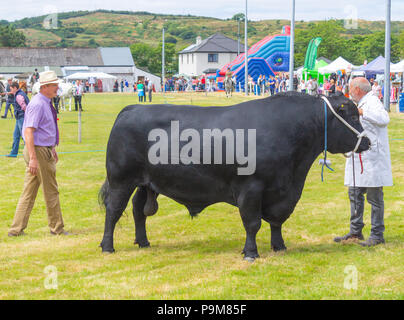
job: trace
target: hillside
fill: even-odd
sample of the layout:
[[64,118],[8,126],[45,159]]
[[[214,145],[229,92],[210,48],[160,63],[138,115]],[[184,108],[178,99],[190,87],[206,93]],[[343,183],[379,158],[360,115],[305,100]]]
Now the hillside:
[[[77,47],[100,46],[127,46],[135,42],[140,42],[154,45],[161,40],[162,27],[166,26],[166,41],[177,44],[175,49],[179,50],[195,41],[196,36],[200,35],[204,39],[216,32],[220,32],[232,38],[237,38],[237,21],[229,19],[225,20],[206,17],[169,15],[155,14],[143,12],[111,11],[100,10],[90,12],[86,11],[58,13],[58,29],[44,29],[43,24],[45,16],[24,19],[13,22],[17,29],[23,32],[27,39],[27,45],[32,47],[51,46],[73,46]],[[289,20],[264,20],[249,22],[249,46],[269,34],[279,33],[283,25],[288,24]],[[346,30],[345,34],[349,36],[359,34],[364,35],[384,30],[384,21],[359,21],[359,28],[355,30]],[[392,22],[392,30],[395,34],[404,29],[404,21]],[[298,21],[295,29],[306,29],[315,22]],[[242,38],[244,26],[242,22],[240,26]]]

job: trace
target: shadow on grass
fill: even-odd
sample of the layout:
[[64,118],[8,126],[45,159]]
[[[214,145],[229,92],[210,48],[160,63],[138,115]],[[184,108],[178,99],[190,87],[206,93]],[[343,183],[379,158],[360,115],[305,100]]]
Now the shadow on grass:
[[[282,255],[288,255],[290,256],[306,254],[334,254],[338,255],[342,253],[354,253],[362,251],[373,251],[381,249],[394,249],[402,242],[398,238],[395,242],[394,238],[389,238],[387,244],[369,248],[362,247],[357,243],[348,243],[344,244],[329,242],[310,244],[286,243],[288,250],[275,253],[270,247],[269,243],[258,243],[258,252],[262,257]],[[226,239],[224,240],[212,239],[206,240],[176,241],[171,240],[167,242],[158,241],[154,245],[151,241],[151,247],[154,253],[162,253],[167,254],[186,251],[193,255],[217,255],[230,253],[241,254],[245,242],[238,239]],[[133,248],[127,247],[120,250],[127,252],[137,250],[142,250],[146,253],[149,248],[139,248],[136,244]]]

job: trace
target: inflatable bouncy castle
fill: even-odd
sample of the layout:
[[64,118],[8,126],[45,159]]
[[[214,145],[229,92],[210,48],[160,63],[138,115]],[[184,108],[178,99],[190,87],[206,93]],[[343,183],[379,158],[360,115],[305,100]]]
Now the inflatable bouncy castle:
[[[267,79],[270,75],[274,76],[276,72],[285,72],[289,71],[290,30],[290,26],[284,26],[281,34],[266,37],[252,46],[248,51],[248,72],[255,82],[256,82],[259,76],[264,74]],[[216,79],[219,89],[223,89],[224,75],[229,67],[233,74],[237,76],[237,81],[236,90],[239,90],[239,83],[241,84],[241,88],[244,89],[245,67],[245,55],[243,52],[233,61],[227,64],[217,71],[217,75]]]

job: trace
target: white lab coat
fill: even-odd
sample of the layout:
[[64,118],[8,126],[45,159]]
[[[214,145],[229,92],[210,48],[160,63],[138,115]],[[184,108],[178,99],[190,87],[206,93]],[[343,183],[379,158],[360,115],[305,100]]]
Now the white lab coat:
[[[389,146],[388,133],[387,126],[389,122],[389,116],[382,103],[371,91],[359,101],[358,107],[363,109],[363,116],[360,117],[360,121],[367,135],[371,142],[371,149],[362,153],[363,171],[361,175],[361,165],[359,159],[359,154],[355,153],[354,157],[355,177],[355,183],[356,187],[373,187],[392,186],[393,184]],[[352,156],[346,160],[344,185],[353,187]]]

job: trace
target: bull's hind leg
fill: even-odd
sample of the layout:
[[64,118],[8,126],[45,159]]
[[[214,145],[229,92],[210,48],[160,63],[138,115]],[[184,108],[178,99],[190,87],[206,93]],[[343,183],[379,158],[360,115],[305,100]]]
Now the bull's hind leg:
[[257,186],[252,186],[246,191],[241,193],[238,200],[238,204],[240,211],[241,216],[246,233],[246,240],[245,245],[243,251],[244,259],[251,262],[259,257],[256,241],[256,236],[261,226],[261,218],[262,188]]
[[148,193],[146,187],[138,187],[138,188],[132,200],[133,204],[133,214],[135,225],[135,239],[134,244],[138,244],[142,248],[151,246],[147,238],[146,229],[146,221],[147,217],[144,213],[144,209],[147,201]]
[[100,245],[103,252],[109,252],[111,253],[115,251],[113,245],[113,236],[115,227],[122,214],[126,207],[130,197],[135,187],[127,187],[120,189],[115,189],[111,188],[108,192],[106,203],[106,214],[104,234],[103,239]]

